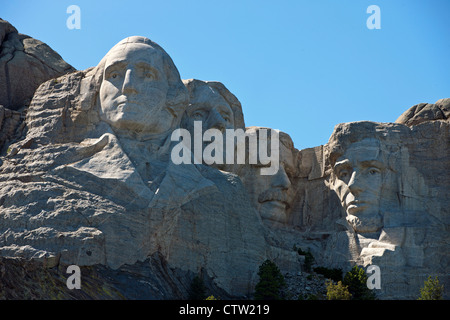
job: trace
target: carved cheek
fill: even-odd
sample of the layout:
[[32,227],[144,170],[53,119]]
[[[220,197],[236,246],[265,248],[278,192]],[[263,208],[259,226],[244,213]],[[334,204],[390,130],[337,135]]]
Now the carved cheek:
[[336,179],[334,183],[334,190],[338,196],[341,202],[343,202],[345,199],[345,195],[347,194],[347,190],[348,190],[347,186],[342,180]]
[[112,84],[111,82],[107,81],[103,81],[99,92],[100,98],[101,106],[103,110],[108,109],[112,107],[112,101],[117,97],[119,93],[119,89]]

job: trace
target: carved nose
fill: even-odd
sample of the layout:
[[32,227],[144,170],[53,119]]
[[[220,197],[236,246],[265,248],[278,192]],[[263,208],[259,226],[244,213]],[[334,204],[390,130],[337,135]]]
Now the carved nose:
[[124,79],[122,90],[122,93],[125,94],[131,94],[136,93],[138,92],[136,88],[136,82],[134,78],[134,72],[132,69],[128,69],[126,72]]
[[350,179],[348,183],[348,187],[352,194],[357,195],[363,191],[361,184],[360,178],[359,174],[355,171],[353,171],[351,175]]
[[280,188],[284,190],[288,189],[291,185],[290,179],[289,178],[284,169],[282,165],[281,164],[277,173],[272,181],[271,186],[276,188]]
[[208,122],[208,127],[210,128],[214,128],[219,130],[224,133],[227,126],[227,123],[225,119],[222,117],[220,113],[215,110],[212,110],[209,115]]

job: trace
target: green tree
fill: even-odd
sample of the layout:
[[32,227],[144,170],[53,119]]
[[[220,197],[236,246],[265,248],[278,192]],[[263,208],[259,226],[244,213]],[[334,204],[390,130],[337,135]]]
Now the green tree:
[[444,287],[439,283],[438,276],[437,278],[436,276],[434,280],[430,275],[427,280],[424,283],[424,287],[420,289],[420,296],[417,300],[441,300],[443,299],[443,295]]
[[348,286],[343,285],[342,281],[338,281],[335,285],[332,280],[327,280],[326,282],[327,294],[327,299],[330,300],[349,300],[353,297],[352,296],[348,289]]
[[354,267],[344,275],[343,285],[347,286],[349,291],[351,294],[354,300],[374,300],[375,296],[374,292],[367,287],[367,281],[368,277],[364,269],[354,265]]
[[258,274],[259,280],[255,288],[255,292],[254,296],[255,300],[281,300],[281,289],[285,286],[285,282],[284,278],[276,264],[269,260],[265,260],[259,268]]
[[323,276],[336,282],[341,281],[342,281],[343,276],[343,272],[342,269],[332,268],[332,269],[324,267],[317,267],[313,269],[313,271],[319,274],[322,274]]
[[309,248],[308,247],[308,251],[304,251],[300,248],[296,248],[296,246],[294,246],[294,249],[297,249],[297,253],[300,255],[301,255],[305,256],[304,265],[304,267],[307,272],[311,272],[311,268],[315,260]]
[[192,300],[203,300],[207,298],[206,292],[206,288],[203,281],[199,276],[195,276],[192,281],[190,288],[189,295],[189,299]]

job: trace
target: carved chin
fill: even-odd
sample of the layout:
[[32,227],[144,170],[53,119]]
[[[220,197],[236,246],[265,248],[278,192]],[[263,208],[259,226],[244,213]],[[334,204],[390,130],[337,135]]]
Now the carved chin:
[[348,215],[346,218],[347,221],[352,227],[356,233],[371,233],[379,231],[383,226],[382,221],[380,215],[376,215],[371,217],[357,217],[353,215]]
[[260,212],[262,220],[269,220],[276,223],[285,223],[286,217],[286,206],[284,203],[277,201],[265,201],[261,206]]

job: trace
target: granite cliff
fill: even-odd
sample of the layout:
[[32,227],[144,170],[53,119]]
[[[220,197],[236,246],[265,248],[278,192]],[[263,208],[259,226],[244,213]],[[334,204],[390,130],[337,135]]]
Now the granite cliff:
[[[409,109],[392,124],[366,121],[337,124],[327,144],[297,151],[289,134],[268,128],[246,126],[243,109],[238,99],[221,82],[181,79],[175,64],[165,50],[148,38],[135,36],[122,40],[109,51],[96,67],[75,71],[46,45],[18,33],[9,23],[0,20],[0,61],[6,65],[7,75],[0,75],[0,138],[3,146],[0,161],[0,298],[77,299],[182,299],[188,297],[190,281],[199,274],[210,293],[223,298],[251,298],[257,279],[258,266],[266,259],[274,260],[285,274],[302,275],[305,257],[292,248],[310,250],[317,265],[348,270],[355,264],[362,266],[377,265],[381,268],[382,287],[377,293],[381,299],[414,299],[427,275],[437,275],[448,291],[450,287],[449,271],[450,109],[450,99],[442,99],[433,104],[419,104]],[[233,164],[197,159],[195,152],[185,157],[186,163],[174,163],[172,153],[178,141],[173,139],[173,131],[191,133],[182,143],[206,150],[208,145],[195,143],[196,121],[201,121],[200,129],[218,136],[230,130],[245,130],[248,139],[262,139],[279,152],[276,174],[261,174],[268,165],[249,161],[239,162],[232,156]],[[70,264],[82,267],[82,290],[70,290],[65,286],[66,270]],[[22,71],[14,69],[14,59],[22,59],[21,67],[31,74],[29,83],[21,80]],[[250,158],[253,151],[247,146],[244,153]],[[222,143],[216,143],[215,159]]]

